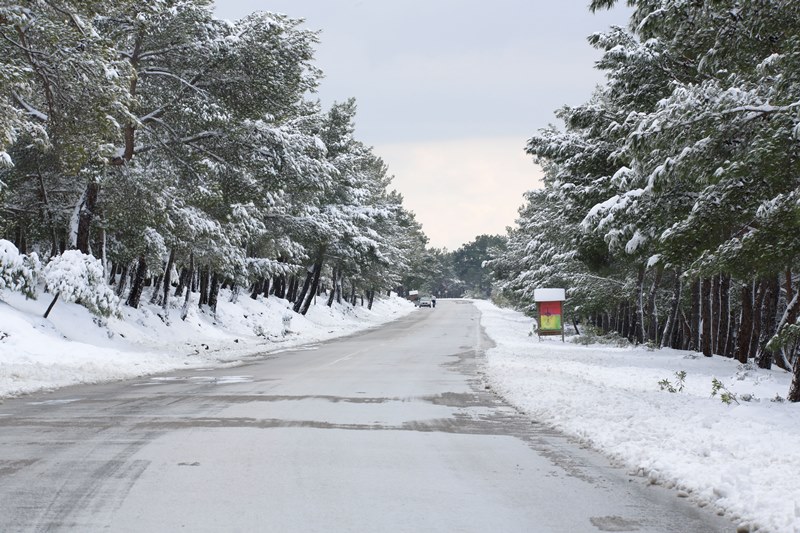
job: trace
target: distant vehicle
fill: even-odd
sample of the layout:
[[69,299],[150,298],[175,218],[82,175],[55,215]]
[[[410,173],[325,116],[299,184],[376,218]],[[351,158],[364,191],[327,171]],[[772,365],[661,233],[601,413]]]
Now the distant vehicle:
[[420,298],[418,304],[419,307],[427,307],[432,308],[433,306],[431,297],[425,296],[421,297]]

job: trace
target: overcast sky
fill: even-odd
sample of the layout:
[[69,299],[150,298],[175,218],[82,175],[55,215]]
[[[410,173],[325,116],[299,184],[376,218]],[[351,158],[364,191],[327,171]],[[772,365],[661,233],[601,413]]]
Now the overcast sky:
[[538,187],[539,171],[523,150],[527,139],[555,120],[554,111],[565,104],[576,105],[586,101],[603,76],[592,67],[600,55],[587,44],[586,36],[614,25],[625,26],[629,10],[622,8],[591,14],[586,0],[346,0],[216,0],[217,16],[234,20],[258,10],[284,13],[292,17],[305,19],[307,28],[321,31],[315,64],[325,73],[317,96],[325,106],[355,96],[357,104],[356,137],[383,158],[394,177],[393,186],[404,195],[406,207],[415,212],[433,246],[453,250],[482,234],[504,234],[506,226],[513,225],[524,191]]

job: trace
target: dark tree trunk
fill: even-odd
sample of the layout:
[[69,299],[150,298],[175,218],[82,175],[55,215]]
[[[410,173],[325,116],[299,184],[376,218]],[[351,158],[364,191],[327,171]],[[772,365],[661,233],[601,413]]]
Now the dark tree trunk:
[[126,304],[131,307],[138,308],[143,290],[145,278],[147,271],[147,263],[144,255],[142,254],[139,258],[135,276],[133,282]]
[[719,354],[721,353],[719,346],[721,319],[721,299],[720,295],[721,279],[721,275],[719,274],[712,277],[711,294],[711,347],[712,353]]
[[50,313],[58,299],[60,295],[59,291],[54,297],[43,316],[43,318],[47,319]]
[[750,351],[750,343],[753,327],[753,305],[752,282],[744,282],[741,291],[741,313],[737,347],[737,353],[736,357],[739,362],[743,364],[747,363]]
[[263,289],[264,278],[260,278],[254,282],[250,295],[251,299],[256,300]]
[[718,335],[717,352],[727,357],[731,357],[731,352],[729,348],[730,328],[731,317],[730,314],[730,274],[723,274],[720,276],[719,293],[719,320]]
[[327,304],[328,307],[331,307],[335,297],[335,292],[336,281],[338,274],[338,270],[333,267],[331,285],[331,289],[328,295]]
[[673,331],[677,329],[678,315],[682,289],[680,274],[677,270],[674,273],[674,282],[672,294],[672,298],[670,302],[670,308],[667,317],[662,336],[661,345],[663,347],[674,347],[673,338],[674,336]]
[[787,399],[791,402],[795,403],[800,401],[800,357],[796,357],[794,362],[793,369],[793,377],[792,382],[789,393]]
[[118,267],[117,263],[112,263],[112,264],[108,278],[108,284],[109,286],[113,286],[116,282],[116,275]]
[[119,282],[117,286],[116,291],[117,296],[121,297],[127,285],[128,276],[129,268],[129,263],[125,263],[121,269]]
[[711,305],[712,301],[711,294],[711,280],[708,278],[703,278],[701,284],[701,302],[702,324],[702,352],[707,358],[712,356],[712,339],[711,330],[712,332]]
[[51,239],[51,246],[50,257],[55,257],[58,253],[59,247],[56,226],[53,219],[53,211],[50,205],[49,199],[43,176],[41,172],[37,172],[39,180],[40,190],[43,207],[43,219],[49,230],[49,235]]
[[691,315],[690,319],[691,337],[690,349],[697,351],[700,349],[700,313],[701,291],[701,284],[699,280],[692,281],[691,290]]
[[766,349],[766,345],[776,332],[778,306],[780,295],[780,284],[777,276],[773,276],[766,282],[767,287],[763,305],[761,335],[760,337],[758,363],[760,368],[770,369],[774,361],[774,355],[771,351]]
[[323,264],[325,251],[325,247],[323,245],[317,253],[317,258],[313,267],[313,277],[312,284],[301,306],[300,313],[304,315],[306,314],[317,292]]
[[766,279],[762,279],[758,284],[753,309],[753,331],[750,343],[749,354],[749,359],[757,359],[760,342],[761,334],[763,327],[763,319],[764,315],[763,308],[766,295],[769,290],[769,285]]
[[179,279],[179,281],[174,294],[175,297],[179,297],[183,295],[183,292],[189,285],[191,273],[186,267],[182,267]]
[[636,344],[642,344],[645,338],[644,309],[644,281],[646,270],[644,265],[640,265],[637,278],[635,317],[634,321],[635,327],[634,332]]
[[286,275],[282,274],[277,277],[276,281],[275,294],[278,298],[285,299],[287,295],[286,286]]
[[200,269],[199,277],[200,275],[199,284],[199,301],[198,305],[201,309],[203,305],[208,305],[209,301],[209,287],[210,267],[204,267]]
[[[795,294],[792,282],[792,271],[787,269],[785,273],[785,279],[786,301],[791,302],[793,301]],[[788,308],[787,322],[794,325],[797,321],[799,308],[790,305]]]
[[297,276],[292,275],[290,276],[284,276],[282,279],[282,283],[286,286],[283,290],[284,295],[286,300],[290,302],[294,302],[297,296],[297,291],[294,287],[294,280]]
[[79,215],[76,245],[77,249],[86,254],[90,254],[90,229],[92,221],[95,215],[95,210],[100,189],[100,184],[92,180],[87,183],[86,188],[79,211]]
[[680,312],[681,320],[681,326],[682,330],[681,335],[682,337],[680,345],[680,348],[684,350],[688,350],[691,345],[693,332],[688,318],[686,316],[682,309]]
[[181,319],[185,321],[188,315],[189,309],[190,297],[192,290],[192,281],[194,277],[194,257],[193,253],[190,254],[189,265],[187,269],[186,268],[187,273],[186,278],[186,290],[183,307],[181,313]]
[[270,279],[271,278],[268,277],[264,278],[264,287],[263,291],[264,298],[269,298],[269,283]]
[[163,292],[162,290],[163,297],[162,306],[165,311],[168,310],[169,298],[169,292],[171,285],[171,274],[173,269],[175,254],[174,248],[170,249],[170,253],[164,273],[163,278]]
[[296,313],[300,313],[302,306],[302,304],[308,293],[312,283],[314,275],[313,265],[307,269],[307,273],[302,289],[299,294],[298,297],[294,303],[293,309]]
[[[787,300],[790,295],[791,299],[787,301],[787,307],[784,312],[779,324],[777,325],[775,334],[779,334],[789,325],[796,324],[791,320],[795,320],[800,309],[800,295],[792,290],[791,283],[791,278],[788,279],[789,284],[787,288]],[[794,352],[797,341],[793,341],[787,346],[781,346],[776,354],[781,356],[774,359],[778,365],[784,370],[791,371],[792,366],[791,358],[785,354]]]
[[213,272],[211,275],[211,281],[209,289],[208,304],[213,313],[216,313],[219,292],[220,288],[219,279],[217,272]]
[[373,289],[368,292],[368,309],[371,310],[373,305],[375,295],[376,291]]
[[630,334],[630,319],[629,304],[626,300],[622,307],[622,325],[620,334],[625,338],[630,339],[629,332]]
[[160,295],[161,291],[161,286],[162,276],[160,275],[155,278],[152,284],[153,288],[150,300],[150,304],[156,304],[157,300]]
[[659,328],[658,317],[658,312],[656,304],[656,298],[663,274],[663,267],[659,265],[655,269],[653,282],[648,295],[647,305],[645,311],[648,323],[647,332],[647,339],[657,345]]

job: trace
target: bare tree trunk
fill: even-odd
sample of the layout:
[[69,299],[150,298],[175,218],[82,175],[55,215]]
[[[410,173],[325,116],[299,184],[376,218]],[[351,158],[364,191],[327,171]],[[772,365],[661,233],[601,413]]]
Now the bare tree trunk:
[[369,291],[368,292],[368,303],[367,307],[369,311],[372,309],[374,299],[376,291],[377,290],[373,289]]
[[256,300],[263,289],[264,278],[260,278],[254,282],[250,295],[251,299]]
[[127,283],[128,276],[129,270],[129,263],[125,263],[122,268],[120,275],[120,279],[116,289],[117,296],[121,297],[126,287]]
[[750,359],[757,359],[760,342],[762,328],[763,310],[763,306],[766,294],[768,291],[768,282],[763,278],[757,285],[756,295],[754,299],[753,314],[753,331],[750,343],[749,353],[748,355]]
[[789,393],[787,399],[791,402],[795,403],[800,401],[800,357],[796,357],[794,362],[793,371],[793,377]]
[[636,316],[635,340],[637,344],[642,344],[645,338],[644,307],[644,290],[645,266],[643,263],[639,268],[637,280],[636,309],[635,308]]
[[144,285],[145,278],[147,271],[147,262],[143,253],[139,258],[136,272],[133,283],[126,304],[131,307],[138,308]]
[[774,360],[773,353],[766,349],[766,345],[776,332],[777,310],[780,293],[780,286],[777,276],[771,276],[769,280],[765,282],[767,288],[764,299],[761,324],[761,334],[759,342],[759,351],[758,362],[760,368],[770,369]]
[[731,358],[731,352],[729,348],[729,334],[731,318],[730,313],[730,274],[723,274],[720,276],[719,293],[719,323],[718,332],[717,353]]
[[721,283],[720,279],[721,275],[717,274],[711,279],[711,347],[712,353],[719,354],[718,346],[719,342],[720,312],[720,287]]
[[691,333],[691,338],[690,349],[697,351],[700,349],[700,313],[701,291],[701,284],[699,280],[693,280],[691,287],[691,315],[690,319]]
[[152,284],[153,288],[151,296],[149,303],[152,304],[156,304],[157,300],[160,295],[161,291],[161,287],[162,275],[158,275],[155,279]]
[[185,267],[183,267],[179,276],[179,281],[174,294],[175,297],[179,297],[183,295],[183,290],[189,286],[191,274],[189,270]]
[[46,311],[43,316],[43,318],[47,319],[51,311],[54,306],[60,295],[60,292],[58,292],[53,299],[49,305]]
[[621,335],[625,338],[630,339],[630,313],[629,311],[630,305],[626,300],[622,307],[622,315],[621,319],[622,325],[621,330],[622,328]]
[[[780,335],[785,327],[786,327],[795,323],[790,321],[792,316],[796,316],[799,309],[800,311],[800,294],[795,292],[792,297],[791,301],[788,302],[787,307],[782,316],[781,320],[776,329],[775,336]],[[779,350],[780,357],[777,358],[778,365],[785,370],[789,371],[791,368],[790,360],[786,355],[786,351],[782,346]]]
[[85,254],[90,254],[90,229],[92,221],[95,215],[95,210],[100,189],[100,184],[91,179],[87,184],[83,199],[83,203],[79,211],[76,246],[78,250]]
[[269,286],[270,278],[265,276],[264,281],[264,293],[263,291],[264,298],[269,298]]
[[53,212],[49,200],[47,190],[44,183],[44,178],[41,171],[37,171],[43,204],[43,218],[49,230],[51,241],[51,248],[50,257],[55,257],[58,253],[58,241],[55,224],[53,218]]
[[285,275],[280,273],[274,280],[274,293],[276,297],[283,299],[286,297],[286,290]]
[[737,360],[743,364],[747,363],[750,352],[750,343],[753,327],[753,298],[752,283],[748,281],[743,283],[741,291],[741,312],[737,351]]
[[300,292],[298,297],[294,303],[293,309],[296,313],[300,313],[301,307],[302,309],[302,304],[308,293],[314,276],[313,265],[308,268],[305,280],[301,291]]
[[648,341],[655,343],[657,346],[658,340],[659,325],[658,322],[658,313],[656,303],[656,298],[663,274],[663,267],[658,264],[655,269],[653,282],[648,296],[647,303],[646,314],[648,322],[647,335]]
[[674,283],[669,313],[664,328],[661,343],[661,347],[669,347],[673,345],[673,329],[676,327],[678,319],[678,314],[682,290],[682,286],[679,272],[675,269],[674,276]]
[[708,278],[703,278],[701,285],[701,302],[702,324],[702,353],[707,357],[712,357],[712,337],[711,333],[712,329],[711,306],[712,301],[711,294],[711,280]]
[[313,277],[312,284],[300,309],[300,313],[304,315],[306,314],[313,300],[316,295],[323,264],[326,247],[322,245],[318,251],[316,260],[313,269]]
[[689,320],[685,315],[685,314],[682,310],[680,312],[682,333],[681,334],[682,338],[680,346],[682,350],[686,350],[690,349],[692,340],[693,333]]
[[328,295],[327,304],[328,307],[331,307],[335,297],[335,292],[336,282],[338,274],[338,269],[334,267],[332,271],[331,289]]
[[175,254],[175,249],[171,248],[163,278],[163,297],[162,306],[164,313],[166,323],[169,324],[169,292],[171,285],[171,273],[173,269]]
[[181,314],[181,320],[185,320],[187,318],[189,310],[190,296],[192,289],[191,283],[194,276],[194,255],[192,252],[190,255],[189,265],[187,269],[186,281],[186,292],[183,306]]
[[208,295],[210,267],[206,266],[199,269],[199,300],[198,305],[201,309],[203,305],[208,305],[209,297]]
[[210,278],[211,276],[208,298],[208,304],[213,313],[216,313],[219,292],[220,288],[219,279],[217,272],[212,272]]

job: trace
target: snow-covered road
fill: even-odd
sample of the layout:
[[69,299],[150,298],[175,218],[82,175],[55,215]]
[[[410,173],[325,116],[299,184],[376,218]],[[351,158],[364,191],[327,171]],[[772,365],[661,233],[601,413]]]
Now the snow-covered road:
[[489,341],[480,330],[480,312],[468,301],[446,301],[432,310],[423,308],[384,327],[334,341],[252,359],[241,366],[218,369],[195,369],[119,383],[67,388],[52,394],[7,400],[0,408],[0,530],[5,531],[346,531],[586,532],[607,531],[673,532],[731,530],[731,524],[607,463],[605,459],[532,422],[496,397],[481,378],[480,356]]

